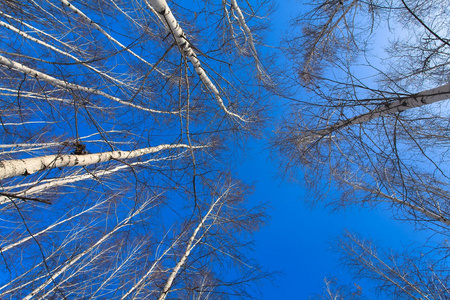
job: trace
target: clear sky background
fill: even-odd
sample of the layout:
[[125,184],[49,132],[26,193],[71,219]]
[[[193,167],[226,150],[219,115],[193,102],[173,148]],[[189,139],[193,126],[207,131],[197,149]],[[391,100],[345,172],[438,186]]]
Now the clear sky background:
[[[336,278],[340,284],[353,284],[353,280],[349,272],[339,265],[338,258],[331,247],[331,242],[347,230],[359,234],[364,238],[370,238],[380,247],[401,250],[414,242],[424,243],[427,237],[413,228],[412,224],[394,220],[388,208],[365,209],[357,207],[338,212],[331,212],[321,204],[312,209],[305,204],[303,185],[286,181],[276,175],[279,171],[276,162],[271,159],[267,144],[262,140],[250,142],[249,149],[241,160],[240,166],[237,171],[239,178],[255,184],[255,192],[250,198],[253,203],[265,202],[270,203],[271,208],[268,212],[271,218],[268,224],[255,235],[255,256],[262,265],[273,271],[281,271],[273,285],[266,284],[261,286],[262,299],[307,299],[311,296],[322,292],[324,278]],[[272,30],[269,34],[269,42],[280,46],[280,37],[286,34],[290,20],[302,9],[301,1],[287,0],[278,2],[278,9],[271,17]],[[278,99],[280,106],[284,106],[286,100]],[[364,294],[369,296],[368,290],[362,285]],[[267,134],[271,134],[273,128],[269,128]]]

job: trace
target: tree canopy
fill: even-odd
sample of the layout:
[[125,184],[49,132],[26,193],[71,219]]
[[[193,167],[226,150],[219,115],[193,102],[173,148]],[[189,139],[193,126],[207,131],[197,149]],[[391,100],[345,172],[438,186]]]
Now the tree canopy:
[[[74,0],[0,0],[0,220],[0,298],[103,299],[156,299],[258,298],[257,286],[274,275],[252,257],[252,234],[269,219],[264,204],[247,202],[253,186],[237,177],[235,170],[250,138],[264,137],[285,172],[303,180],[312,202],[323,201],[335,209],[356,205],[387,208],[394,217],[419,228],[440,240],[426,251],[419,247],[387,251],[354,233],[346,233],[332,246],[356,277],[371,280],[377,293],[399,299],[444,299],[448,293],[446,236],[450,224],[449,111],[450,86],[448,77],[449,39],[448,0],[321,0],[303,4],[304,12],[293,19],[280,45],[266,37],[272,23],[281,22],[271,15],[278,1]],[[325,277],[323,299],[365,299],[365,288]],[[289,108],[280,112],[274,109],[287,103]]]
[[[335,248],[342,248],[343,263],[361,277],[377,282],[378,291],[393,299],[440,299],[446,297],[448,283],[446,274],[448,246],[446,241],[449,223],[449,183],[448,130],[449,126],[448,101],[450,94],[447,71],[449,58],[448,19],[445,14],[449,6],[448,1],[401,0],[397,1],[348,1],[314,1],[306,12],[293,22],[293,34],[287,36],[287,54],[294,62],[295,81],[303,88],[309,91],[304,97],[294,99],[290,113],[280,125],[273,145],[279,151],[283,168],[296,176],[298,169],[302,169],[314,203],[321,199],[336,210],[356,204],[368,207],[379,207],[390,210],[395,218],[409,221],[418,229],[424,229],[439,241],[421,255],[406,250],[396,254],[380,254],[364,240],[349,234]],[[325,294],[332,298],[350,294],[348,290],[327,280]],[[414,246],[416,253],[423,246]],[[328,193],[336,188],[339,193]]]
[[257,49],[258,33],[265,25],[263,17],[271,8],[261,3],[232,3],[144,1],[31,1],[0,1],[0,71],[1,115],[0,208],[2,212],[0,298],[100,298],[145,299],[226,297],[230,295],[251,296],[250,284],[269,275],[248,257],[249,235],[266,220],[264,208],[245,203],[250,188],[232,175],[229,148],[242,143],[241,138],[258,132],[267,91],[264,85],[268,78]]

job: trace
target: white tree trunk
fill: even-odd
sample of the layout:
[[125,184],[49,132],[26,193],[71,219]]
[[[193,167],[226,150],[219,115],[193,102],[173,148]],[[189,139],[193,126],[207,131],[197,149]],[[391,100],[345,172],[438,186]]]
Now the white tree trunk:
[[[170,274],[158,299],[165,299],[171,288],[174,280],[182,267],[185,263],[191,252],[214,223],[207,225],[206,222],[211,215],[213,211],[222,199],[226,196],[230,189],[228,189],[219,197],[211,205],[208,211],[203,218],[202,218],[190,237],[184,252],[182,256]],[[150,275],[154,270],[157,265],[167,253],[173,249],[179,242],[183,235],[180,235],[159,257],[152,265],[152,266],[147,272],[127,293],[123,295],[121,299],[129,299],[131,294],[135,291],[137,291],[131,299],[137,298],[139,294],[139,290],[142,289],[144,283]],[[197,235],[201,228],[204,228],[207,227],[203,233],[202,236],[196,239]]]
[[[178,244],[179,240],[182,236],[181,234],[158,258],[152,265],[149,269],[144,276],[141,277],[139,281],[132,286],[121,298],[121,300],[128,299],[130,299],[130,295],[135,291],[136,291],[135,297],[131,298],[132,299],[133,299],[139,294],[140,290],[144,287],[144,283],[146,282],[148,278],[155,270],[161,260]],[[162,245],[164,241],[161,241]]]
[[247,122],[244,118],[228,110],[226,107],[218,89],[211,80],[202,66],[201,63],[186,36],[186,35],[174,16],[165,0],[146,0],[147,3],[150,2],[150,4],[160,16],[168,30],[172,33],[183,55],[184,55],[189,59],[202,82],[206,87],[214,96],[222,109],[229,115],[234,117],[244,122]]
[[241,28],[245,33],[246,37],[246,41],[249,45],[250,51],[255,61],[257,69],[263,81],[270,84],[274,84],[271,79],[264,69],[263,65],[260,61],[255,45],[253,35],[245,20],[243,13],[238,4],[236,0],[230,0],[231,8],[235,10],[237,14],[237,18]]
[[450,83],[445,85],[418,93],[409,97],[405,97],[374,109],[366,113],[344,120],[338,122],[325,128],[314,131],[315,130],[310,131],[303,135],[298,136],[295,141],[298,147],[302,148],[306,145],[314,143],[326,136],[343,128],[354,125],[360,124],[371,121],[371,120],[391,114],[402,112],[410,109],[419,107],[441,101],[450,99]]
[[[64,178],[56,178],[39,181],[38,186],[36,182],[28,183],[11,187],[5,187],[6,190],[11,189],[18,189],[22,187],[22,191],[17,192],[9,192],[12,196],[0,196],[0,205],[10,203],[10,198],[16,196],[25,198],[30,196],[55,187],[64,186],[76,182],[84,180],[95,179],[105,176],[110,175],[122,170],[136,166],[140,166],[148,164],[151,162],[167,160],[177,159],[181,157],[184,152],[174,157],[167,157],[156,159],[151,159],[141,162],[135,162],[128,164],[123,164],[107,170],[100,170],[92,172],[81,174],[68,176]],[[29,187],[24,190],[25,187]]]
[[89,299],[97,299],[96,294],[102,291],[107,285],[110,281],[116,278],[120,278],[122,269],[126,269],[127,265],[131,264],[133,259],[136,254],[140,249],[142,247],[143,243],[142,244],[132,247],[132,250],[130,254],[117,266],[114,269],[109,275],[108,278],[102,280],[102,281],[101,285],[97,288],[95,292],[93,292]]
[[90,69],[101,76],[105,77],[117,84],[132,87],[127,83],[111,76],[105,72],[101,71],[94,67],[89,64],[82,61],[73,55],[62,50],[43,41],[38,39],[19,29],[15,27],[0,20],[0,25],[12,31],[29,40],[34,42],[63,55],[72,59],[76,62]]
[[[44,101],[55,101],[60,102],[66,104],[73,105],[73,100],[71,99],[55,97],[40,94],[26,91],[22,90],[10,89],[0,87],[0,96],[15,97],[19,94],[21,98],[25,98],[36,99]],[[97,105],[95,105],[87,104],[86,107],[92,109],[103,110],[108,109],[105,107],[101,107]],[[54,92],[58,90],[56,88]]]
[[[182,148],[191,148],[189,145],[183,144],[176,144],[172,145],[164,144],[155,147],[151,147],[130,151],[114,151],[81,155],[63,155],[59,154],[25,159],[20,159],[4,161],[0,161],[0,180],[14,176],[27,175],[48,169],[64,167],[83,166],[93,165],[94,164],[114,160],[119,160],[135,158],[148,154],[155,153],[164,150]],[[208,147],[209,146],[193,146],[192,148],[196,149]]]
[[[186,262],[191,252],[202,239],[205,234],[214,223],[207,225],[206,226],[206,222],[210,216],[216,206],[226,194],[227,192],[222,195],[213,203],[208,211],[199,223],[193,232],[186,246],[184,253],[176,265],[168,278],[160,295],[157,300],[165,300],[169,292],[176,277],[180,270]],[[198,233],[203,227],[207,227],[201,237],[197,238]]]
[[414,95],[407,97],[401,99],[379,107],[367,113],[359,115],[343,121],[338,122],[331,127],[337,128],[359,124],[390,114],[402,112],[412,108],[420,107],[425,105],[434,103],[436,102],[450,99],[450,83],[445,85],[434,88],[429,90],[423,91]]
[[[366,266],[368,270],[377,274],[385,280],[403,291],[411,297],[407,299],[413,299],[417,300],[424,299],[430,299],[426,292],[422,291],[418,285],[414,281],[410,281],[408,274],[404,274],[396,265],[391,266],[382,259],[381,259],[376,250],[352,236],[348,234],[347,235],[352,241],[355,244],[361,249],[357,251],[352,247],[343,250],[347,252],[352,251],[352,256]],[[419,298],[414,296],[413,291],[417,292],[421,297]],[[378,261],[379,265],[373,263]]]
[[416,204],[411,202],[398,199],[395,195],[389,195],[379,190],[372,189],[362,185],[345,180],[345,184],[346,183],[351,186],[355,189],[362,190],[370,193],[374,195],[380,196],[392,202],[409,208],[426,216],[435,221],[441,222],[446,226],[450,226],[450,220],[444,216],[437,206],[435,207],[436,211],[434,211],[429,208],[424,206],[420,206]]
[[0,64],[28,75],[35,78],[40,79],[54,86],[58,86],[66,89],[75,90],[88,93],[93,94],[99,95],[116,102],[128,106],[141,110],[154,113],[175,114],[179,114],[179,112],[161,111],[148,108],[129,102],[108,94],[102,91],[93,88],[82,86],[77,84],[69,83],[46,74],[28,67],[20,63],[18,63],[0,55]]

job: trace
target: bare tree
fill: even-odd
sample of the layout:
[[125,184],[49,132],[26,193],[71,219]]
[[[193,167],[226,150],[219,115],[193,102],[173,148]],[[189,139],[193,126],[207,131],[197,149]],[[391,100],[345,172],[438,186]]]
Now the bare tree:
[[[264,14],[271,10],[265,1],[252,4],[238,1],[214,3],[207,1],[189,4],[183,2],[102,0],[98,1],[4,1],[0,1],[0,137],[0,209],[2,213],[0,236],[1,258],[0,297],[45,298],[93,298],[118,297],[138,299],[176,295],[203,298],[229,293],[249,293],[247,287],[267,275],[245,256],[247,245],[246,236],[264,220],[263,209],[244,210],[245,188],[227,175],[230,164],[227,147],[240,143],[242,136],[258,132],[270,79],[258,46],[260,30],[265,24]],[[235,267],[232,277],[221,271],[224,265]]]
[[427,249],[419,249],[415,251],[410,250],[399,253],[392,251],[384,251],[375,246],[369,241],[363,240],[352,234],[347,233],[340,241],[337,246],[342,255],[342,264],[354,272],[357,277],[362,278],[370,279],[379,294],[384,295],[392,299],[446,299],[449,295],[448,277],[447,272],[448,267],[446,260],[435,252],[431,254],[427,253]]
[[[447,156],[448,136],[446,129],[448,125],[447,101],[450,97],[448,81],[445,74],[436,72],[448,66],[444,62],[448,59],[447,20],[442,15],[433,13],[449,7],[445,1],[430,2],[424,1],[323,1],[315,4],[312,11],[301,18],[305,28],[315,27],[319,34],[290,37],[293,41],[306,43],[308,52],[291,50],[293,57],[301,57],[304,62],[295,69],[311,96],[308,101],[302,99],[296,102],[291,113],[279,130],[275,145],[286,157],[284,164],[288,171],[300,166],[307,168],[306,179],[320,196],[326,196],[334,181],[343,192],[333,203],[338,207],[353,203],[372,205],[387,203],[393,207],[398,218],[405,218],[440,230],[449,226],[448,187]],[[371,38],[376,35],[378,23],[389,24],[393,43],[389,45],[383,62],[370,52]],[[331,43],[335,40],[355,47],[331,47]],[[325,51],[330,47],[334,58],[328,60]],[[315,65],[328,67],[317,71]],[[395,35],[401,29],[403,35]]]
[[[355,204],[388,208],[395,218],[409,221],[438,240],[436,244],[405,251],[383,251],[352,234],[346,234],[333,249],[341,254],[343,264],[351,269],[358,277],[370,280],[382,297],[397,299],[448,299],[448,244],[446,240],[450,223],[450,200],[448,164],[449,126],[448,102],[450,98],[447,72],[449,55],[448,18],[442,13],[450,8],[448,1],[401,0],[397,1],[349,1],[315,1],[310,11],[297,19],[288,37],[289,53],[296,64],[293,70],[303,98],[296,97],[290,113],[278,130],[273,146],[281,153],[283,170],[295,174],[301,168],[304,172],[302,177],[316,197],[311,197],[313,201],[324,200],[335,209]],[[327,280],[321,299],[358,298],[366,293],[352,294],[352,289]],[[302,35],[294,35],[300,26]]]
[[[6,262],[20,250],[28,253],[23,258],[38,260],[32,256],[34,246],[39,244],[45,257],[43,262],[36,264],[23,263],[21,268],[8,266],[11,280],[0,287],[2,297],[13,295],[31,299],[35,297],[40,298],[55,294],[59,297],[87,297],[96,298],[113,297],[139,299],[154,296],[164,298],[167,294],[202,298],[201,294],[217,295],[233,293],[243,295],[248,294],[246,287],[255,280],[269,276],[245,256],[248,242],[239,242],[233,234],[240,233],[246,235],[260,225],[264,220],[264,213],[260,208],[249,212],[242,206],[245,187],[240,184],[221,181],[211,192],[213,200],[199,196],[199,216],[187,216],[188,219],[175,219],[167,223],[171,228],[158,228],[165,223],[155,223],[154,219],[159,219],[157,214],[164,212],[159,195],[141,201],[137,198],[132,201],[141,202],[129,212],[121,211],[125,201],[117,197],[113,207],[110,199],[105,199],[94,206],[66,217],[32,236],[33,241],[23,239],[11,245],[4,245],[3,256]],[[112,210],[105,216],[104,209]],[[52,244],[45,243],[51,237]],[[165,218],[169,217],[169,213],[165,213]]]

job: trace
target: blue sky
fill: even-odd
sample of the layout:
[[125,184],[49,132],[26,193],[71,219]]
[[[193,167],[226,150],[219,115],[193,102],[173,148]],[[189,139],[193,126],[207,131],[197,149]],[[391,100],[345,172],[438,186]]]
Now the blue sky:
[[268,202],[271,208],[269,212],[270,218],[268,224],[260,229],[255,236],[255,256],[261,264],[269,269],[281,272],[273,285],[266,284],[262,286],[263,299],[306,299],[313,294],[321,292],[324,277],[330,278],[335,277],[343,284],[353,283],[352,279],[348,272],[339,266],[338,257],[330,247],[330,243],[346,230],[360,234],[366,238],[371,238],[381,246],[401,250],[415,241],[424,242],[426,238],[422,232],[416,232],[410,224],[393,220],[388,210],[355,208],[333,213],[319,204],[313,210],[305,204],[303,188],[300,184],[283,182],[274,175],[278,172],[275,162],[269,159],[267,151],[257,150],[264,146],[262,141],[256,141],[241,162],[238,172],[239,176],[246,181],[255,183],[255,191],[250,198],[250,202]]
[[[373,209],[355,207],[336,212],[332,212],[327,208],[320,204],[311,209],[305,202],[304,186],[300,183],[289,182],[278,176],[279,172],[276,161],[271,158],[266,141],[257,140],[250,143],[249,149],[241,160],[237,173],[242,180],[255,183],[255,192],[250,196],[251,202],[262,202],[269,203],[271,208],[269,211],[270,219],[267,225],[259,230],[255,236],[255,256],[262,265],[273,271],[281,271],[273,285],[262,285],[261,290],[263,299],[305,299],[322,291],[324,278],[335,278],[342,284],[351,284],[355,282],[349,273],[339,265],[338,258],[331,247],[331,242],[347,230],[373,240],[380,246],[400,250],[404,249],[413,242],[424,243],[428,237],[425,233],[414,229],[413,225],[393,219],[389,209],[380,207]],[[278,9],[271,17],[271,25],[272,31],[268,34],[270,42],[283,48],[280,38],[288,32],[289,21],[304,9],[299,0],[278,1]],[[287,100],[277,99],[273,103],[279,103],[278,108],[284,107]],[[273,115],[272,124],[276,124],[277,115],[281,114],[282,108]],[[266,136],[270,135],[273,128],[268,128]],[[379,55],[384,54],[380,50]]]

